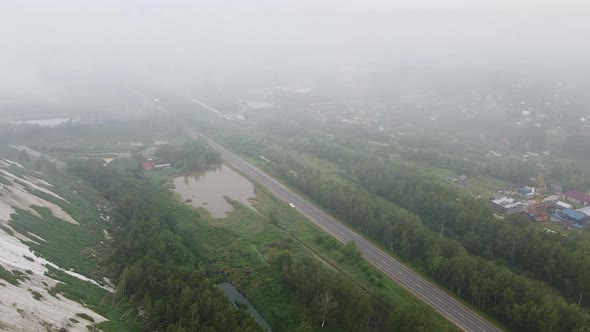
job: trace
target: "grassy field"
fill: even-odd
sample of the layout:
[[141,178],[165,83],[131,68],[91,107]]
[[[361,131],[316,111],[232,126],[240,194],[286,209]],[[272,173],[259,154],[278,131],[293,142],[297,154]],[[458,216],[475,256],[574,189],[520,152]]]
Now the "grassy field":
[[336,163],[323,159],[317,157],[311,154],[283,148],[282,152],[286,153],[300,162],[320,171],[322,175],[327,177],[336,182],[343,184],[350,184],[350,182],[343,176],[345,171],[341,166]]
[[144,171],[144,175],[155,183],[160,184],[167,184],[172,182],[172,179],[185,173],[185,169],[173,168],[166,168],[168,169],[154,170]]

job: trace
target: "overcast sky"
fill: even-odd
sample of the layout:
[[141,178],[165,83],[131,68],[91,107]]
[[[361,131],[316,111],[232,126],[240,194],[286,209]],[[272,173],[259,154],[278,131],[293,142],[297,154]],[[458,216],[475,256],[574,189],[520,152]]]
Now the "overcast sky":
[[160,77],[166,82],[206,72],[242,70],[250,68],[267,67],[350,65],[361,62],[395,63],[444,61],[557,62],[584,61],[590,57],[588,42],[590,34],[590,5],[588,1],[498,0],[369,0],[360,1],[314,0],[155,1],[81,0],[46,1],[0,0],[0,70],[0,96],[52,95],[104,86],[129,79],[152,79]]

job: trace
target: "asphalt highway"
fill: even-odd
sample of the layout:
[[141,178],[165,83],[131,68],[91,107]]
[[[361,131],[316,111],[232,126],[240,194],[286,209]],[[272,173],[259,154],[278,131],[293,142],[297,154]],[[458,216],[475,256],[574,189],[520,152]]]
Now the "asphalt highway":
[[342,242],[355,241],[358,249],[366,260],[381,270],[400,285],[430,306],[451,322],[464,331],[502,331],[491,323],[418,274],[361,236],[314,205],[310,203],[273,178],[215,142],[208,138],[195,132],[187,131],[190,136],[194,137],[201,136],[208,140],[209,144],[220,152],[225,163],[235,168],[244,175],[265,188],[279,198],[294,205],[297,210],[332,236]]

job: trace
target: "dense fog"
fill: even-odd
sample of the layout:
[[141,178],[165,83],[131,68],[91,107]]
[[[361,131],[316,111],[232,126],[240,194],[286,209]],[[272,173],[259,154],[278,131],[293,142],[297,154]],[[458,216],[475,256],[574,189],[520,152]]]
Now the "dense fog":
[[66,1],[57,2],[35,1],[3,1],[0,5],[0,38],[2,42],[0,90],[0,112],[9,114],[19,103],[37,101],[46,106],[105,103],[123,95],[142,94],[145,88],[160,91],[179,91],[217,84],[223,89],[246,89],[255,86],[265,87],[283,82],[320,82],[323,86],[340,80],[339,72],[348,70],[385,71],[393,67],[406,69],[419,84],[426,84],[436,72],[454,84],[469,83],[484,70],[492,70],[492,75],[509,76],[524,68],[530,72],[544,72],[565,67],[574,72],[586,71],[590,55],[586,38],[590,33],[590,5],[582,1],[433,1],[196,1]]

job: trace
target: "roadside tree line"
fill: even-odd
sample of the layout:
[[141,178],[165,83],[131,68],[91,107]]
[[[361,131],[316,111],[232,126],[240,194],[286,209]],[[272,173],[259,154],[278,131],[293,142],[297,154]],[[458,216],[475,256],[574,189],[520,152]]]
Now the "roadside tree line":
[[[467,301],[514,329],[522,331],[571,331],[587,326],[589,322],[588,314],[574,304],[569,304],[558,294],[538,282],[512,272],[508,269],[491,261],[468,253],[460,241],[446,237],[441,237],[438,231],[433,231],[427,227],[419,216],[395,205],[359,187],[339,183],[326,178],[320,172],[302,164],[295,159],[275,151],[265,151],[265,156],[274,162],[275,166],[267,166],[278,176],[308,195],[321,205],[349,224],[430,275],[437,281]],[[412,194],[396,187],[389,190],[412,196]],[[427,199],[432,197],[421,197]]]
[[[569,302],[579,303],[587,307],[590,305],[590,291],[590,237],[586,234],[570,234],[566,237],[546,232],[542,228],[523,217],[514,216],[505,220],[495,219],[487,202],[464,195],[457,189],[431,176],[422,174],[419,168],[411,167],[384,157],[372,158],[358,146],[349,143],[345,149],[342,142],[331,143],[313,139],[309,144],[300,144],[291,146],[325,159],[346,165],[346,177],[370,192],[414,213],[431,231],[443,234],[460,242],[469,253],[503,264],[507,261],[511,266],[516,266],[528,277],[541,280],[560,290]],[[524,163],[515,162],[489,166],[498,172],[497,176],[515,179],[524,177],[531,169]],[[578,176],[581,172],[571,165],[563,164],[556,168],[555,176],[559,177]]]

